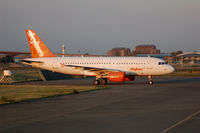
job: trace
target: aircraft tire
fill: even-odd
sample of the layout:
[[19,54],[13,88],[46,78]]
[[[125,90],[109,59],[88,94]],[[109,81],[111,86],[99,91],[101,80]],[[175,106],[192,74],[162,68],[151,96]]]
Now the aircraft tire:
[[149,81],[149,84],[152,85],[153,85],[153,81]]
[[103,85],[107,84],[107,79],[102,79],[101,81],[101,85]]
[[93,83],[95,85],[99,85],[100,83],[100,81],[98,80],[94,80]]

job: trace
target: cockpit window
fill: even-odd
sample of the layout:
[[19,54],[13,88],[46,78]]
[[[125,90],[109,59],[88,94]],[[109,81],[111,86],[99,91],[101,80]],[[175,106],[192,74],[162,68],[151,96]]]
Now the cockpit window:
[[158,65],[162,65],[167,64],[167,62],[159,62]]

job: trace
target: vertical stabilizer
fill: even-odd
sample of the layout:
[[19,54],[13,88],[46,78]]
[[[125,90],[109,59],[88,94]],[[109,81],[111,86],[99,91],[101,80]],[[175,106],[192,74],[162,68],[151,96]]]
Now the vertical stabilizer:
[[47,57],[56,57],[48,48],[44,43],[34,31],[35,30],[26,30],[26,33],[27,37],[31,52],[32,56],[32,58]]

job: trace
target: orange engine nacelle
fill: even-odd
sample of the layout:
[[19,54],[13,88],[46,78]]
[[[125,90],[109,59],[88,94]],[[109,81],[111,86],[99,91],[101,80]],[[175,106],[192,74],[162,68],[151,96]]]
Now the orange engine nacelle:
[[109,72],[109,79],[108,77],[109,81],[116,82],[118,82],[131,81],[135,79],[135,76],[130,75],[126,76],[125,72]]
[[109,79],[108,77],[109,81],[116,82],[124,82],[125,80],[125,76],[126,78],[125,72],[109,72]]

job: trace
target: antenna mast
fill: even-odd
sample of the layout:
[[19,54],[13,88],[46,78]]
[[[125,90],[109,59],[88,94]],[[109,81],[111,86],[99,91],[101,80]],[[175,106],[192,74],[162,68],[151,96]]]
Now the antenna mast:
[[66,56],[65,55],[65,45],[63,43],[62,48],[62,57]]

